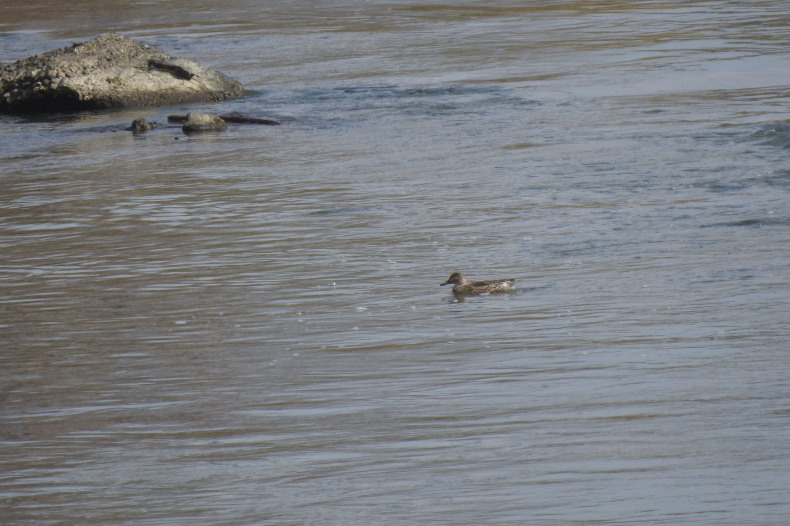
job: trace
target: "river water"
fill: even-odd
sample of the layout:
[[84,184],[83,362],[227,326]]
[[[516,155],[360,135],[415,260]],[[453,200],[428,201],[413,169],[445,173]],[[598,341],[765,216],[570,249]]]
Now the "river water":
[[[410,525],[414,524],[647,525],[785,525],[790,514],[790,159],[790,14],[782,1],[455,1],[379,0],[175,2],[36,2],[0,4],[0,59],[7,62],[112,30],[221,70],[249,88],[246,98],[214,104],[38,117],[0,117],[0,522],[5,525]],[[280,119],[282,127],[232,125],[225,133],[186,137],[165,116],[197,110]],[[457,301],[441,283],[455,270],[473,279],[517,278],[517,292]],[[161,123],[159,129],[139,137],[123,130],[137,116]]]

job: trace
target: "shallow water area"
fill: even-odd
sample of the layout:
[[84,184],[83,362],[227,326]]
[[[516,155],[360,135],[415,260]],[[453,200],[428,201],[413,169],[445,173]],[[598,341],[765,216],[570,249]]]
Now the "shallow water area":
[[[82,2],[0,6],[0,55],[4,63],[113,30],[225,72],[249,88],[247,97],[215,104],[46,116],[0,116],[0,371],[0,516],[5,524],[653,524],[782,525],[790,512],[788,338],[790,141],[788,15],[776,2],[489,2],[270,2],[265,5],[238,0],[222,3]],[[278,119],[282,126],[230,125],[225,132],[186,136],[166,116],[193,110]],[[441,284],[454,270],[476,279],[517,278],[515,292],[457,299]],[[138,116],[160,124],[153,132],[135,136],[125,128]]]

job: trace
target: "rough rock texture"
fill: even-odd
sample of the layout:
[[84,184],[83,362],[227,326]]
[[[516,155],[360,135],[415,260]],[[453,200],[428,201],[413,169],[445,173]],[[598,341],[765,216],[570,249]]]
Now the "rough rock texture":
[[149,131],[156,127],[156,124],[147,122],[144,118],[139,118],[132,121],[130,129],[134,134],[141,134]]
[[226,129],[226,123],[219,115],[192,112],[187,115],[187,119],[182,126],[182,130],[186,133],[191,133],[211,131],[222,131]]
[[120,34],[106,32],[91,40],[23,59],[0,69],[0,112],[10,113],[69,111],[103,108],[164,105],[191,102],[216,101],[243,95],[244,89],[240,83],[215,70],[209,69],[187,60],[172,57],[160,49],[138,43]]

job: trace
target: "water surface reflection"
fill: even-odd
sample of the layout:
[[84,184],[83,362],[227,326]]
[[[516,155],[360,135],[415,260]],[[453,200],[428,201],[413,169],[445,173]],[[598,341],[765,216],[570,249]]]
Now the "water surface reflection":
[[[152,14],[146,3],[87,3],[0,6],[0,54],[8,61],[107,30],[118,31],[219,68],[249,85],[249,97],[202,108],[283,119],[283,127],[230,127],[225,134],[188,137],[172,126],[136,138],[122,129],[137,116],[165,123],[167,114],[192,108],[166,108],[35,118],[2,117],[0,196],[0,331],[3,339],[0,513],[9,524],[490,524],[783,524],[788,513],[786,304],[788,298],[786,124],[786,12],[775,3],[563,2],[472,4],[390,2],[302,4],[235,2],[216,5],[174,2]],[[438,283],[456,269],[475,277],[515,276],[521,288],[514,294],[456,300]]]

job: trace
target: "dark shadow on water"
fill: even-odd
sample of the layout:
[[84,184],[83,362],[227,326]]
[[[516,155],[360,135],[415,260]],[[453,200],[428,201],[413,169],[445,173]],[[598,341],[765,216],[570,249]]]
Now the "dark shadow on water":
[[758,228],[772,226],[785,226],[790,225],[790,218],[750,218],[728,222],[715,223],[701,226],[701,228],[722,227],[743,227]]

